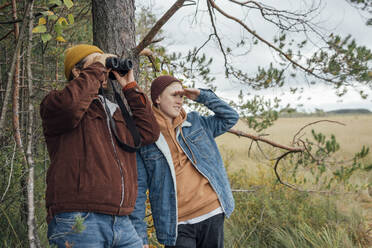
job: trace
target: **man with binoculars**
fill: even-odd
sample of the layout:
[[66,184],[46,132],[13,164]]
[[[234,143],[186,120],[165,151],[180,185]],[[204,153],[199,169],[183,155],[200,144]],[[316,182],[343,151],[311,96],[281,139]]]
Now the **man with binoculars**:
[[[66,77],[69,81],[64,89],[51,91],[43,100],[40,107],[43,129],[51,163],[47,173],[46,205],[47,209],[48,237],[50,244],[59,247],[142,247],[142,242],[132,225],[128,216],[133,210],[136,201],[137,191],[137,175],[135,151],[141,146],[155,142],[159,136],[159,128],[152,111],[150,101],[140,89],[134,79],[130,61],[124,61],[111,54],[106,54],[96,46],[81,44],[72,47],[66,50],[64,64]],[[102,88],[106,88],[109,75],[119,83],[130,107],[132,113],[130,114],[121,100],[116,104],[105,98]],[[127,63],[127,68],[122,68],[121,62]]]

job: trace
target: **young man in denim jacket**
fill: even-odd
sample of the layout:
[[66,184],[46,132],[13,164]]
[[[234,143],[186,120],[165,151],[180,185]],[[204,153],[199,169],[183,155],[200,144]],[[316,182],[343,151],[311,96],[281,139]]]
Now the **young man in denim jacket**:
[[[237,123],[239,116],[229,105],[220,99],[211,90],[204,90],[184,88],[179,80],[169,75],[157,77],[151,84],[151,98],[153,102],[153,110],[161,131],[159,139],[153,144],[142,147],[137,154],[138,184],[138,195],[134,212],[130,216],[138,234],[143,240],[144,244],[148,244],[145,219],[145,210],[146,192],[148,188],[152,213],[158,241],[168,247],[223,247],[223,230],[224,218],[230,216],[234,208],[234,201],[225,169],[216,143],[214,138],[224,133]],[[183,103],[183,96],[202,104],[209,108],[215,114],[210,116],[202,116],[196,112],[186,113],[182,107]]]

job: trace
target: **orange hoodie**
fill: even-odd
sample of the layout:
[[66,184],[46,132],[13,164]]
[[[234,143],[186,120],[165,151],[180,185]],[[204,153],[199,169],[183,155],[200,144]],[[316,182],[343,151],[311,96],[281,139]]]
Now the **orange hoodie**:
[[217,195],[214,191],[209,182],[193,165],[184,152],[177,141],[176,134],[177,129],[186,119],[187,113],[182,109],[181,114],[173,120],[172,124],[169,121],[159,109],[153,106],[153,111],[159,125],[161,132],[165,138],[170,150],[176,174],[177,195],[178,203],[178,221],[184,221],[204,215],[217,208],[221,206],[220,205]]

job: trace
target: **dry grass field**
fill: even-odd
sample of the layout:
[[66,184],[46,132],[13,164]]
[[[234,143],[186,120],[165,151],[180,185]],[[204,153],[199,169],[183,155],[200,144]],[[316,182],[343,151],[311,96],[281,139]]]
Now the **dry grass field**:
[[[325,134],[327,138],[332,134],[336,135],[336,139],[340,144],[340,149],[337,153],[337,157],[344,159],[350,158],[357,152],[361,150],[363,145],[369,147],[370,152],[365,161],[372,163],[372,115],[334,115],[323,117],[307,117],[285,118],[279,118],[275,124],[264,132],[266,138],[278,143],[290,146],[294,135],[303,127],[308,124],[321,120],[330,120],[339,122],[346,125],[327,122],[323,122],[312,125],[304,129],[302,138],[311,137],[311,130]],[[251,181],[263,174],[273,171],[272,167],[273,163],[268,160],[268,158],[274,158],[283,152],[273,148],[268,145],[261,144],[259,149],[254,143],[250,150],[251,140],[243,137],[238,137],[229,133],[227,133],[217,138],[217,142],[220,148],[221,152],[230,172],[235,172],[241,169],[247,169]],[[347,210],[352,208],[357,211],[362,211],[367,221],[369,228],[372,228],[372,198],[366,188],[362,193],[354,194],[346,194],[341,197],[338,204],[340,208]],[[359,172],[351,179],[353,183],[364,184],[372,183],[372,171],[368,172]],[[241,121],[233,128],[250,134],[257,135],[251,130]],[[285,166],[285,162],[281,162],[281,166]]]
[[[333,115],[335,116],[318,117],[279,118],[272,127],[264,131],[266,138],[278,143],[290,146],[294,135],[303,127],[310,123],[321,120],[326,120],[337,121],[346,125],[341,125],[336,123],[322,122],[306,127],[301,133],[305,135],[301,138],[311,137],[311,130],[325,134],[328,138],[332,134],[336,135],[336,139],[340,144],[341,150],[336,154],[341,158],[347,159],[357,152],[361,150],[362,146],[364,145],[370,148],[370,153],[368,156],[368,160],[372,161],[372,115]],[[231,165],[230,169],[234,170],[246,167],[253,169],[259,164],[267,161],[263,155],[259,151],[256,144],[252,146],[249,156],[248,155],[251,140],[243,137],[240,138],[229,133],[227,133],[217,138],[217,142],[221,150],[221,153],[225,156],[229,153],[229,161]],[[255,135],[255,132],[251,130],[240,120],[237,125],[233,128],[239,130]],[[262,144],[261,147],[265,152],[267,156],[273,158],[276,154],[270,146]]]

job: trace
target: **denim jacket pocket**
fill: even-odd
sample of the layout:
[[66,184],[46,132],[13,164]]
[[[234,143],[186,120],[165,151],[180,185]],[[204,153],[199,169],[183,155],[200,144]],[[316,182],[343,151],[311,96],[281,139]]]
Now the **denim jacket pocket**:
[[205,131],[201,128],[197,130],[192,132],[186,136],[186,139],[191,142],[192,146],[196,149],[192,149],[192,151],[198,155],[202,156],[200,157],[211,159],[215,154],[214,150],[208,136]]

